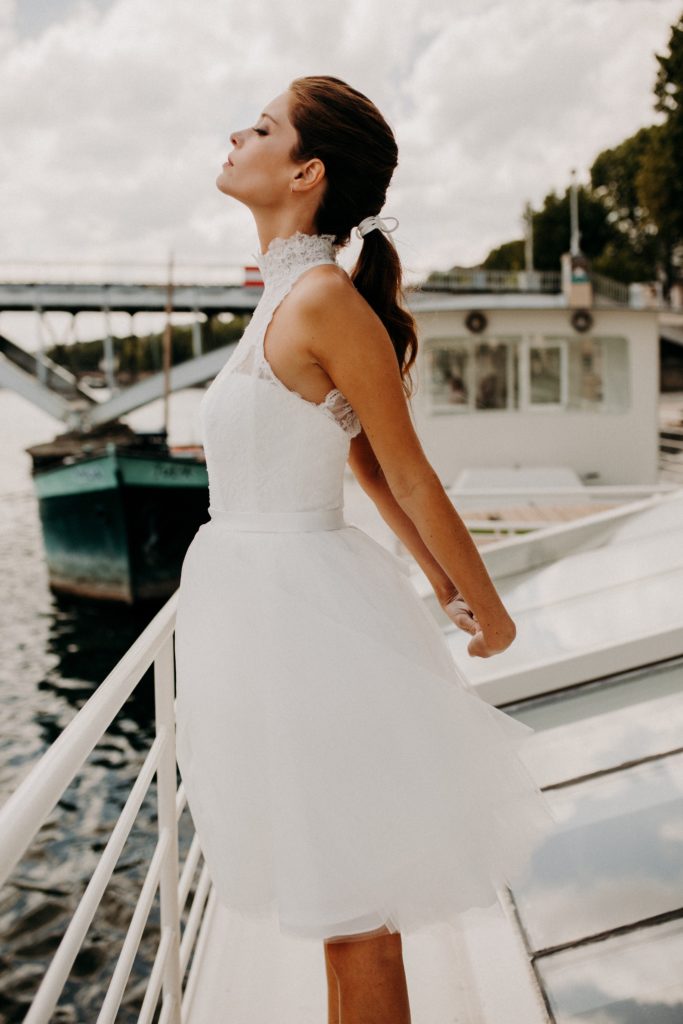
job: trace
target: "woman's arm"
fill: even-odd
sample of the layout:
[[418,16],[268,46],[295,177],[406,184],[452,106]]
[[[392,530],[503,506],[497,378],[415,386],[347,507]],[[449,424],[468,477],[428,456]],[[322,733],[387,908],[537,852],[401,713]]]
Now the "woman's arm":
[[[306,274],[298,291],[297,325],[311,358],[319,363],[354,408],[379,467],[396,504],[412,524],[429,554],[427,563],[440,588],[437,565],[465,599],[481,627],[468,646],[469,653],[484,656],[506,649],[515,637],[516,629],[500,598],[465,524],[455,509],[421,445],[413,425],[393,346],[384,325],[346,276],[338,273],[338,268],[322,266]],[[390,512],[397,524],[400,538],[409,532],[404,519]]]
[[384,520],[415,559],[429,581],[440,603],[444,606],[458,595],[457,588],[422,539],[413,521],[403,510],[394,497],[363,430],[351,439],[348,464],[361,487],[372,500]]
[[353,446],[364,437],[362,433],[352,440],[352,450],[349,461],[360,484],[374,503],[383,519],[411,553],[429,581],[440,604],[447,615],[460,629],[474,635],[481,626],[451,580],[426,546],[410,517],[404,512],[394,497],[381,471],[367,475],[354,464]]
[[[360,471],[354,466],[353,451],[349,458],[349,463],[360,485],[376,506],[383,519],[415,559],[427,578],[440,602],[446,603],[456,595],[457,588],[422,539],[413,521],[400,506],[394,497],[380,469],[375,473],[367,474]],[[363,438],[363,432],[352,440],[352,448],[356,441]]]

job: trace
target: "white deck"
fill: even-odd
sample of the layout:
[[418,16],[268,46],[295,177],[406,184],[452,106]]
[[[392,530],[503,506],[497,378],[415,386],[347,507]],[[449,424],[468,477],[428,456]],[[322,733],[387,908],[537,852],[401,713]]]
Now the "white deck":
[[[519,714],[537,730],[526,749],[526,763],[562,814],[559,835],[540,851],[530,883],[514,893],[515,902],[464,914],[460,931],[444,923],[402,938],[413,1024],[561,1024],[578,1019],[568,1007],[584,1002],[589,1012],[580,1019],[596,1024],[620,998],[624,976],[633,1002],[669,991],[678,970],[678,917],[665,930],[647,929],[647,917],[680,909],[676,877],[653,889],[683,787],[683,608],[680,597],[683,586],[683,491],[616,510],[501,545],[493,574],[533,650],[522,639],[508,660],[508,677]],[[186,988],[185,1023],[322,1024],[328,1019],[323,943],[281,935],[275,920],[254,922],[214,904],[212,894]],[[506,701],[504,658],[478,662],[463,657],[464,638],[450,632],[455,660],[488,700]],[[656,980],[647,966],[662,941],[670,964]],[[632,960],[634,943],[653,952],[623,974],[621,967]],[[589,975],[594,956],[605,968],[592,988]],[[353,521],[362,521],[362,506],[355,505]]]
[[[318,1024],[327,1021],[327,996],[323,943],[286,937],[271,923],[252,923],[217,904],[212,891],[186,991],[186,1024]],[[413,1024],[546,1024],[548,1019],[515,932],[502,908],[496,908],[472,919],[463,933],[445,924],[402,939]]]
[[[522,755],[554,811],[558,827],[533,850],[528,874],[487,911],[474,909],[461,916],[459,929],[443,922],[402,937],[414,1024],[595,1024],[652,1020],[652,1007],[665,1007],[666,1020],[683,1020],[683,830],[683,488],[492,545],[482,555],[518,625],[518,639],[509,652],[484,662],[463,657],[466,638],[440,613],[456,663],[481,694],[536,731]],[[173,743],[174,628],[177,598],[174,594],[0,809],[0,882],[7,880],[45,820],[148,668],[154,667],[156,735],[89,884],[34,995],[27,1024],[47,1024],[151,781],[156,774],[158,835],[139,897],[98,1020],[113,1024],[155,893],[159,891],[162,933],[138,1020],[152,1024],[159,995],[163,998],[162,1024],[324,1024],[328,1013],[323,942],[283,936],[275,917],[255,921],[214,904],[204,863],[187,920],[181,924],[201,854],[196,836],[178,874],[178,816],[189,811],[177,781]],[[356,500],[349,519],[384,540],[379,525]],[[430,608],[432,603],[424,577],[416,572],[410,579]]]

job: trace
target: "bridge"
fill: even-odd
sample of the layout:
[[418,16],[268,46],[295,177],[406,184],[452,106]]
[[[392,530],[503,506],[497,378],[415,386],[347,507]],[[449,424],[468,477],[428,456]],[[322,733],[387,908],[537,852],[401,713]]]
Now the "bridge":
[[0,265],[0,311],[33,313],[37,316],[38,353],[34,355],[0,334],[0,385],[9,387],[72,429],[88,430],[114,420],[166,394],[165,374],[162,370],[120,391],[112,388],[114,393],[106,400],[48,357],[45,351],[45,334],[49,332],[45,314],[56,311],[70,313],[73,319],[81,312],[101,312],[105,320],[104,351],[108,382],[113,385],[113,336],[109,322],[111,312],[164,314],[171,298],[173,312],[192,313],[192,359],[171,368],[168,387],[171,392],[212,380],[230,354],[233,344],[207,353],[202,352],[202,317],[208,321],[226,311],[240,316],[252,312],[263,290],[258,268],[250,265],[239,267],[222,264],[179,264],[173,268],[172,296],[169,295],[168,264],[154,263],[86,264],[57,262],[53,263],[17,263]]
[[[116,419],[170,392],[207,382],[215,376],[230,355],[235,343],[207,353],[202,351],[202,322],[223,313],[251,314],[264,288],[257,265],[234,266],[223,262],[170,264],[157,262],[137,263],[88,263],[56,262],[0,263],[0,312],[33,313],[36,317],[39,347],[36,356],[0,334],[0,386],[9,387],[72,429],[88,430]],[[191,314],[193,358],[170,368],[168,379],[163,370],[119,391],[114,376],[113,335],[109,319],[111,312],[168,314],[172,311]],[[406,287],[406,300],[414,312],[438,300],[434,292],[471,296],[475,305],[486,295],[544,296],[548,302],[566,303],[566,285],[560,272],[495,270],[457,268],[449,272],[431,274],[426,280]],[[45,314],[56,311],[70,313],[72,335],[77,314],[97,312],[104,314],[104,363],[111,394],[106,400],[46,355],[45,334],[49,327]],[[595,275],[590,275],[594,305],[636,307],[661,304],[661,294],[644,292],[650,285],[623,285]]]

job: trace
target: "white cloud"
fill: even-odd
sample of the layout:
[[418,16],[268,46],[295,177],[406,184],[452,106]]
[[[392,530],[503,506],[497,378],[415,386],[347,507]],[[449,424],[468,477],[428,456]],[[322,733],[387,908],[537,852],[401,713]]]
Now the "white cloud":
[[227,150],[229,130],[246,124],[297,74],[334,73],[364,91],[377,103],[397,133],[401,156],[385,210],[402,221],[396,237],[407,267],[416,270],[481,260],[491,246],[520,235],[520,218],[526,198],[538,205],[549,189],[565,190],[574,165],[583,179],[596,153],[655,119],[651,93],[656,69],[654,51],[665,51],[670,27],[680,14],[681,0],[409,0],[397,6],[388,0],[350,0],[346,3],[215,0],[112,0],[108,7],[81,0],[35,36],[12,35],[11,4],[0,9],[0,117],[3,131],[0,259],[164,259],[171,246],[179,257],[243,263],[254,249],[256,237],[249,211],[218,193],[213,182]]

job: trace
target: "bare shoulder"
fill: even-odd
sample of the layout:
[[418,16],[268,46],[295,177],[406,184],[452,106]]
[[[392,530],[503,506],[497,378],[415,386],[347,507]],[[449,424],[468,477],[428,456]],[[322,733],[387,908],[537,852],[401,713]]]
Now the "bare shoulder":
[[327,309],[331,306],[357,301],[370,308],[355,287],[344,268],[336,264],[321,264],[311,268],[304,273],[296,288],[299,308],[309,316],[313,316],[317,313],[324,315]]
[[[316,360],[322,363],[326,355],[334,354],[337,359],[350,360],[363,357],[367,353],[368,345],[379,348],[392,357],[398,367],[392,343],[380,319],[366,300],[357,290],[346,271],[338,265],[324,264],[312,268],[304,274],[297,289],[296,319],[305,326],[309,352]],[[345,343],[340,346],[339,337],[343,333],[346,337]]]
[[354,409],[380,468],[396,499],[408,495],[417,482],[435,473],[424,452],[413,425],[409,403],[404,390],[398,358],[391,338],[381,319],[358,291],[343,268],[330,264],[313,268],[302,278],[296,312],[297,328],[311,359],[322,367]]

